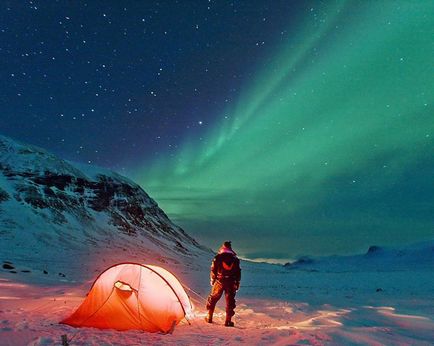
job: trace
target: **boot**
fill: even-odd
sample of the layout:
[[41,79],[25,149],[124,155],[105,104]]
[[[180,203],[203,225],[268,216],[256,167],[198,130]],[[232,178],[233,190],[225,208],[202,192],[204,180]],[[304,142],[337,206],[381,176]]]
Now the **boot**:
[[223,324],[227,327],[234,327],[234,322],[231,321],[231,317],[226,317],[225,324]]
[[205,317],[205,321],[208,323],[212,323],[213,313],[213,311],[211,310],[209,310],[207,316]]

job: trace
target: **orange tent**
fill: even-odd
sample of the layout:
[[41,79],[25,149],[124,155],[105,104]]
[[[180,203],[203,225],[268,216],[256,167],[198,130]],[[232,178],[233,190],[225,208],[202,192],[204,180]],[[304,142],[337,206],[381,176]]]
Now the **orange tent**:
[[120,330],[137,329],[152,332],[171,332],[175,326],[185,317],[192,313],[192,306],[189,298],[182,286],[175,276],[166,270],[157,266],[132,263],[123,263],[112,266],[105,271],[95,280],[85,300],[72,315],[60,322],[76,327],[92,327],[104,329],[115,329]]

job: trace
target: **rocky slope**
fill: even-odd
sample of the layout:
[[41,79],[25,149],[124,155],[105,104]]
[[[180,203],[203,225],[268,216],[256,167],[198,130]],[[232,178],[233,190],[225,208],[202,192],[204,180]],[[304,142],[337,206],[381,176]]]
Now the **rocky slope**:
[[202,247],[179,227],[172,223],[166,215],[141,187],[124,177],[110,171],[95,167],[75,164],[62,160],[40,148],[19,143],[9,138],[0,135],[0,250],[3,270],[13,274],[28,273],[43,273],[73,280],[83,276],[92,275],[87,273],[120,261],[126,261],[175,263],[184,262],[194,267],[195,257],[207,254],[207,250]]

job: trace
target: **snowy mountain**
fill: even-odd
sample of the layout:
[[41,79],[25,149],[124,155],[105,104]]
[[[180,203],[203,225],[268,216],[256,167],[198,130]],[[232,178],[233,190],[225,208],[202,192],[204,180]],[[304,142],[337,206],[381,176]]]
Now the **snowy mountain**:
[[314,258],[312,257],[303,257],[294,262],[285,264],[284,268],[309,271],[332,272],[346,272],[375,271],[379,272],[404,271],[418,269],[434,269],[434,241],[427,241],[400,248],[392,248],[376,246],[371,246],[365,254],[350,256],[335,256]]
[[166,215],[141,187],[124,177],[113,172],[96,167],[75,164],[62,160],[40,148],[20,143],[0,135],[0,233],[1,237],[0,250],[3,270],[24,278],[43,273],[47,278],[69,280],[93,276],[85,271],[98,271],[111,264],[122,261],[155,262],[163,262],[169,265],[184,262],[194,266],[195,258],[208,253],[208,250],[202,247],[179,227],[172,223]]

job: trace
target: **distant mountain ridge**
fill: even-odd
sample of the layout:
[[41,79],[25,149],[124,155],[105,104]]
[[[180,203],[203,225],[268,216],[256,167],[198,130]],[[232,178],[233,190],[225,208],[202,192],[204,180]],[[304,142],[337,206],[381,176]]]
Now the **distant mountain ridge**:
[[366,271],[395,271],[432,268],[434,271],[434,241],[425,241],[399,248],[395,248],[375,246],[370,246],[365,254],[349,256],[311,257],[304,256],[293,262],[288,263],[283,266],[288,269],[310,271],[321,271],[340,272],[349,271],[353,272]]
[[69,264],[65,260],[65,256],[85,256],[77,261],[77,265],[85,260],[110,262],[119,259],[136,259],[141,262],[145,259],[155,260],[160,262],[181,261],[194,262],[193,258],[208,251],[172,222],[167,216],[139,185],[116,173],[101,168],[71,163],[61,159],[40,148],[20,143],[4,136],[0,136],[0,231],[1,241],[0,248],[3,262],[12,263],[19,263],[33,269],[31,261],[40,266],[62,268],[61,263],[65,262],[63,272],[67,272]]

